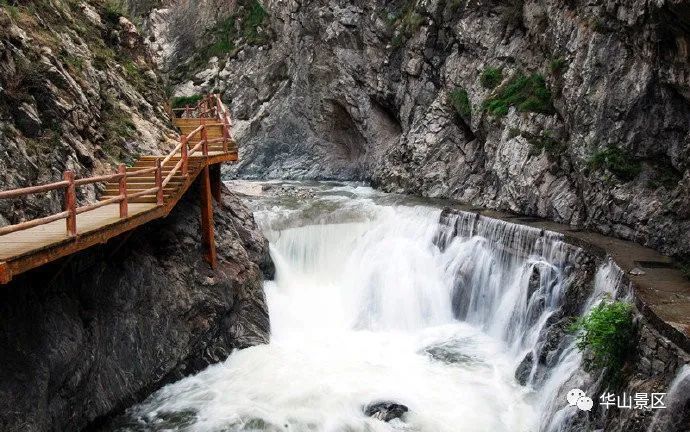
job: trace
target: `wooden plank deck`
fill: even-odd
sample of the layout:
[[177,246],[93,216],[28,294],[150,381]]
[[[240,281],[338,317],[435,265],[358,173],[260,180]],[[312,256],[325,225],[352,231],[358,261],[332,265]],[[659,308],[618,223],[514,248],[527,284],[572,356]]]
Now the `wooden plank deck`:
[[[2,236],[0,243],[0,262],[19,258],[31,252],[42,250],[48,247],[57,245],[64,242],[72,242],[76,240],[67,235],[64,219],[25,230],[16,232]],[[77,224],[80,235],[88,234],[124,221],[119,218],[119,204],[111,204],[94,210],[77,215]],[[141,213],[157,208],[156,204],[142,203],[133,203],[128,206],[131,219]]]
[[[189,156],[188,175],[184,176],[177,171],[164,189],[164,199],[162,204],[156,203],[155,195],[147,195],[129,200],[127,218],[120,218],[120,207],[119,203],[109,204],[93,210],[86,211],[76,216],[77,235],[72,237],[67,234],[66,221],[62,219],[0,236],[0,284],[6,284],[15,276],[60,258],[101,243],[153,220],[167,216],[191,185],[201,173],[208,173],[209,166],[238,160],[237,147],[233,141],[229,140],[225,152],[220,141],[208,146],[208,155],[203,155],[200,151]],[[155,177],[152,173],[143,175],[127,177],[127,192],[131,194],[155,187]],[[155,164],[162,156],[148,155],[140,158],[131,169],[135,171]],[[107,199],[119,195],[118,181],[105,182],[105,192],[101,200]],[[188,133],[201,123],[200,119],[184,119],[180,122],[176,121],[183,133]],[[162,178],[166,177],[183,156],[179,152],[162,167]],[[212,139],[222,137],[222,124],[212,124],[207,126],[206,134]]]

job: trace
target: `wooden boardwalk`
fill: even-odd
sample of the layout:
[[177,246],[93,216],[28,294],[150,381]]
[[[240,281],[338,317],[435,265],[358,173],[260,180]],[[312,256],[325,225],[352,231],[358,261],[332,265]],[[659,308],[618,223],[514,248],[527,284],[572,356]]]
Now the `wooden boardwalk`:
[[[174,150],[167,155],[149,155],[141,157],[132,167],[120,166],[116,174],[76,180],[71,172],[66,172],[63,181],[50,184],[0,192],[0,199],[20,198],[26,195],[60,189],[65,189],[65,211],[40,219],[0,228],[0,284],[6,284],[19,274],[106,241],[153,220],[167,216],[194,182],[201,181],[201,226],[205,258],[212,266],[216,264],[212,214],[212,197],[220,201],[220,164],[238,160],[237,148],[230,134],[231,123],[227,111],[217,95],[210,95],[193,108],[186,108],[182,113],[185,118],[175,118],[174,123],[181,131],[180,142]],[[96,183],[105,184],[105,190],[98,202],[77,207],[75,191],[77,187]]]

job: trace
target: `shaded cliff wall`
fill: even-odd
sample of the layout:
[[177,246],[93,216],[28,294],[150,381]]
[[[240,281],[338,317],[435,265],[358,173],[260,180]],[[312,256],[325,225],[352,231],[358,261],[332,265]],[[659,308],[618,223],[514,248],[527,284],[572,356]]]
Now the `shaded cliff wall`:
[[[95,420],[128,406],[164,384],[200,370],[208,365],[225,359],[233,349],[267,342],[269,327],[268,313],[263,295],[261,266],[267,269],[267,243],[258,230],[251,215],[237,197],[225,190],[222,204],[215,208],[216,234],[220,264],[214,272],[202,259],[200,229],[200,209],[195,198],[184,199],[166,219],[154,222],[100,246],[20,276],[0,290],[0,427],[4,431],[78,431]],[[193,189],[187,197],[196,196]]]
[[[178,95],[210,90],[221,91],[232,107],[243,160],[230,174],[245,177],[279,177],[365,179],[386,190],[457,199],[475,205],[539,216],[633,240],[685,258],[690,254],[690,174],[688,170],[690,118],[688,50],[690,9],[682,2],[528,0],[513,2],[492,0],[368,1],[236,1],[219,6],[210,1],[195,2],[198,11],[213,9],[216,20],[188,21],[197,36],[178,44],[178,30],[164,25],[177,19],[177,1],[168,1],[169,9],[155,10],[148,21],[159,63],[168,69]],[[192,57],[177,56],[190,46],[199,48]],[[255,13],[258,4],[265,15]]]

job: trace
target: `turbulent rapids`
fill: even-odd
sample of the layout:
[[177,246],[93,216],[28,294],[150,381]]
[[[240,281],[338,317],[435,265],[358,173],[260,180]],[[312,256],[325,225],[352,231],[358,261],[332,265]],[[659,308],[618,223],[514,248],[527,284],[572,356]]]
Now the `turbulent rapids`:
[[[330,184],[290,185],[268,183],[264,195],[250,199],[258,221],[269,240],[277,277],[265,285],[272,327],[271,343],[235,352],[223,363],[166,387],[127,412],[116,431],[395,431],[555,431],[577,417],[577,409],[566,404],[564,394],[572,387],[588,388],[593,378],[580,371],[581,356],[563,325],[571,315],[580,315],[605,296],[622,295],[620,272],[610,263],[600,264],[592,273],[590,286],[582,282],[583,251],[562,242],[559,235],[457,211],[446,212],[432,204],[379,193],[363,186]],[[365,415],[365,406],[378,401],[392,401],[410,409],[402,417],[386,422]]]

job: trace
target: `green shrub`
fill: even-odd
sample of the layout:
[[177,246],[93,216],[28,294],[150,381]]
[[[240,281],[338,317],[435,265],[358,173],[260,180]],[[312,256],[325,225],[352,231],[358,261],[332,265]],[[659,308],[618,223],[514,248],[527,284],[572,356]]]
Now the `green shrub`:
[[528,142],[532,145],[531,155],[540,155],[543,151],[552,156],[556,156],[564,150],[564,145],[553,137],[551,130],[543,130],[539,135],[522,132],[521,135],[526,138]]
[[186,96],[176,97],[172,98],[171,103],[172,108],[183,108],[188,105],[192,107],[196,106],[199,101],[203,99],[203,95],[193,95],[191,96]]
[[593,169],[605,169],[611,172],[619,179],[623,181],[630,181],[637,177],[641,170],[641,163],[633,158],[629,153],[617,147],[609,146],[594,153],[589,160],[588,165]]
[[243,27],[242,25],[243,35],[249,44],[260,45],[266,42],[266,35],[259,32],[259,28],[264,22],[268,15],[262,5],[257,0],[252,0],[247,7],[247,11],[243,21]]
[[453,107],[456,113],[461,117],[467,120],[471,119],[471,115],[472,111],[471,104],[466,90],[462,88],[458,87],[449,93],[449,102]]
[[118,0],[107,0],[104,5],[105,15],[106,20],[112,23],[118,23],[121,16],[124,16],[126,13],[125,9],[125,5],[122,1]]
[[565,70],[567,70],[568,65],[566,60],[562,57],[557,57],[550,62],[550,70],[553,75],[562,75]]
[[482,73],[480,77],[480,81],[483,87],[489,89],[493,89],[497,86],[502,82],[503,78],[502,70],[498,68],[487,67]]
[[577,345],[580,350],[587,351],[585,366],[588,370],[608,368],[610,373],[617,374],[624,364],[630,352],[634,334],[634,328],[631,304],[623,301],[605,301],[594,307],[587,315],[580,318],[570,326],[570,330],[577,333]]
[[486,100],[484,106],[489,113],[495,116],[503,116],[507,114],[511,106],[515,106],[519,112],[535,112],[549,114],[553,112],[553,108],[550,91],[547,87],[543,76],[539,74],[526,75],[518,73],[501,89],[499,93]]
[[395,29],[395,34],[392,40],[392,46],[397,48],[401,46],[414,35],[424,22],[423,16],[416,11],[416,1],[412,0],[407,0],[399,11],[393,12],[388,21]]
[[201,50],[197,62],[202,64],[208,61],[211,57],[218,56],[233,55],[237,50],[242,38],[244,43],[250,45],[262,45],[268,42],[268,34],[259,28],[264,24],[268,14],[261,4],[256,0],[249,0],[242,3],[237,12],[218,22],[212,28],[208,30],[208,39],[212,42]]

